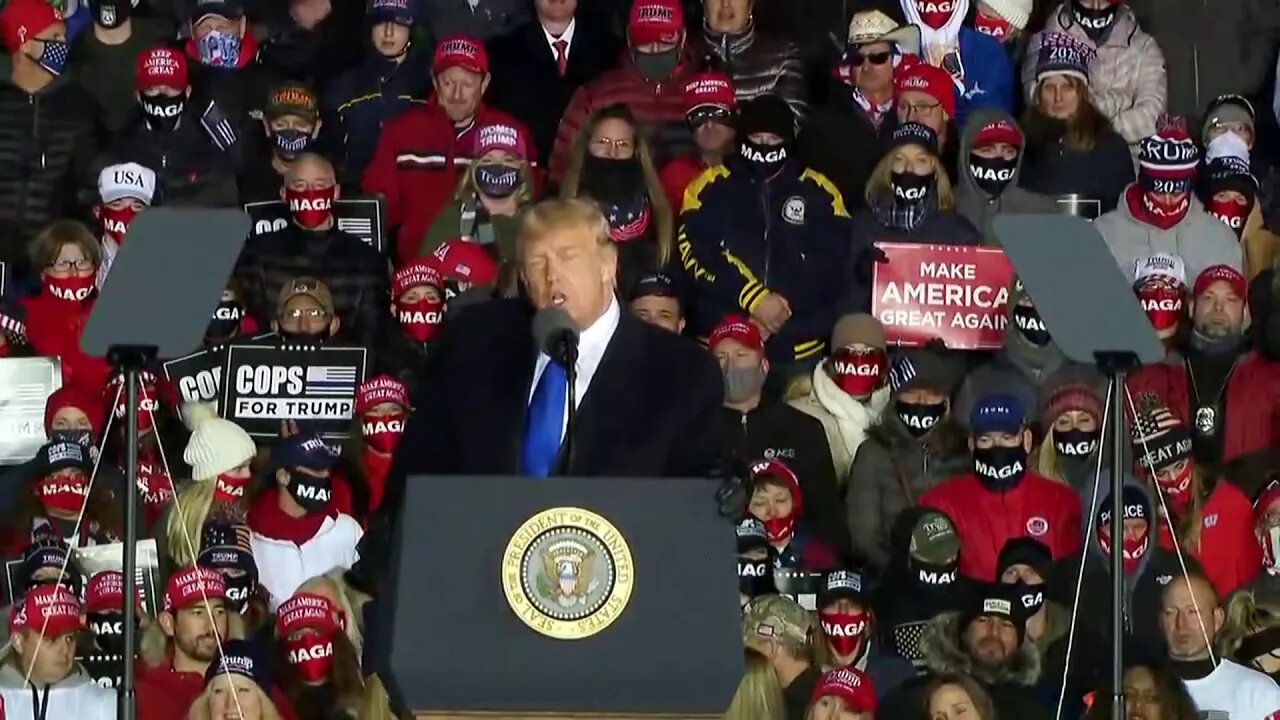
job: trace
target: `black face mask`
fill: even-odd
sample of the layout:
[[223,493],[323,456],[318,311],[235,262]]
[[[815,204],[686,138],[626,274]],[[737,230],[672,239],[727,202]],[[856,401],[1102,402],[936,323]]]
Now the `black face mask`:
[[69,429],[65,430],[54,430],[49,433],[50,442],[72,442],[77,443],[85,447],[94,447],[94,441],[91,431],[85,430],[80,430]]
[[1051,336],[1034,306],[1016,305],[1013,312],[1013,320],[1020,333],[1032,344],[1042,348],[1051,341]]
[[1024,609],[1024,617],[1031,617],[1045,604],[1045,583],[1031,584],[1020,580],[1012,585]]
[[287,489],[292,498],[308,513],[314,513],[324,510],[328,505],[332,496],[332,478],[328,476],[324,477],[316,477],[293,470],[290,474],[290,481]]
[[206,338],[215,339],[224,339],[232,337],[238,332],[242,318],[246,313],[243,307],[233,300],[220,302],[206,330]]
[[909,567],[916,585],[926,589],[944,591],[949,591],[957,578],[957,567],[955,563],[941,565],[920,561],[913,558],[908,558]]
[[154,129],[166,131],[172,130],[177,124],[180,119],[184,109],[186,99],[184,95],[171,96],[162,94],[154,96],[141,96],[140,105],[147,119],[148,125]]
[[225,574],[226,598],[237,612],[244,613],[248,606],[250,600],[257,588],[258,581],[255,573],[243,573],[235,577]]
[[325,330],[315,333],[289,332],[282,330],[278,333],[282,344],[287,345],[316,346],[323,345],[329,336],[327,330]]
[[907,429],[910,434],[917,438],[923,437],[941,420],[946,411],[946,402],[929,404],[917,403],[908,403],[899,399],[895,401],[895,410],[899,419]]
[[908,172],[892,172],[890,179],[890,184],[894,194],[895,203],[902,205],[916,205],[924,202],[931,192],[935,177],[933,173],[926,175],[919,175]]
[[974,181],[983,192],[992,197],[1000,196],[1013,179],[1017,167],[1018,159],[1007,160],[1003,158],[985,158],[971,153],[970,158],[970,168]]
[[738,147],[740,155],[755,174],[766,179],[771,178],[782,169],[788,159],[788,149],[786,144],[770,144],[760,143],[747,139],[743,139]]
[[651,82],[655,83],[667,80],[672,75],[679,63],[680,59],[681,47],[678,46],[670,50],[656,53],[644,53],[632,49],[633,61],[639,73]]
[[86,618],[89,627],[94,637],[95,643],[103,653],[118,655],[124,654],[123,614],[114,612],[101,612],[99,613],[89,613]]
[[584,158],[582,178],[579,189],[596,199],[606,202],[617,202],[634,197],[644,186],[643,170],[637,158],[618,159],[597,157],[588,153]]
[[128,0],[95,0],[95,23],[106,29],[115,29],[124,24],[130,17],[132,9],[132,3]]
[[1212,336],[1204,335],[1200,331],[1193,329],[1188,337],[1189,346],[1201,356],[1213,358],[1229,357],[1237,354],[1241,346],[1243,338],[1239,332],[1221,336]]
[[1067,431],[1059,431],[1055,429],[1053,433],[1054,437],[1054,448],[1060,456],[1079,459],[1092,455],[1097,448],[1100,433],[1097,429],[1090,431],[1075,429]]
[[1080,0],[1073,0],[1071,4],[1073,16],[1075,20],[1090,39],[1097,43],[1107,35],[1114,23],[1118,10],[1118,5],[1113,3],[1099,9],[1084,7]]
[[777,592],[774,577],[774,563],[771,557],[757,560],[738,557],[737,566],[740,593],[752,598]]
[[1027,453],[1021,444],[1015,447],[994,446],[989,448],[975,448],[973,452],[974,470],[981,483],[991,491],[1002,492],[1012,489],[1020,482],[1027,472]]

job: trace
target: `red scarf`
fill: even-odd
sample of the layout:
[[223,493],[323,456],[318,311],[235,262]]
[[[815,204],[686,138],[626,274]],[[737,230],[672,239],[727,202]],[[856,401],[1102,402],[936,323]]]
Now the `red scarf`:
[[369,489],[369,513],[371,514],[379,508],[384,496],[387,476],[394,456],[389,454],[384,455],[372,452],[366,449],[362,456],[362,462],[366,483]]
[[337,515],[332,502],[325,512],[310,513],[296,518],[289,515],[280,509],[278,493],[283,490],[277,486],[266,491],[253,501],[248,513],[248,524],[253,532],[271,539],[291,542],[300,546],[314,538],[319,531],[325,519]]

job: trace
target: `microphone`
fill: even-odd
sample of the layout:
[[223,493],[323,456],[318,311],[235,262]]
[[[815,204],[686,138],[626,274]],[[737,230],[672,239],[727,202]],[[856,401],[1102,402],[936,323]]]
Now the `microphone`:
[[579,337],[579,333],[568,313],[560,308],[544,308],[535,314],[532,323],[532,333],[539,348],[554,360],[569,369],[573,368],[577,360]]

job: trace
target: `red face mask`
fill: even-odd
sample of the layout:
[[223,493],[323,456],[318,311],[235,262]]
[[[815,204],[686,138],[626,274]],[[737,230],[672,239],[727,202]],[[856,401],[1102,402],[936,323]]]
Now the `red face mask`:
[[150,507],[164,506],[173,499],[173,485],[170,477],[165,474],[162,468],[148,463],[139,463],[137,478],[137,487],[143,498],[145,504]]
[[846,393],[854,397],[867,396],[880,386],[887,363],[885,352],[878,350],[861,350],[842,348],[834,353],[832,360],[836,384]]
[[1008,22],[998,17],[989,17],[980,12],[975,15],[974,29],[984,34],[989,35],[997,39],[1002,40],[1008,36],[1012,30],[1012,25]]
[[1167,230],[1178,224],[1187,215],[1190,206],[1189,193],[1183,194],[1177,199],[1170,201],[1158,197],[1154,194],[1143,192],[1141,199],[1146,215],[1145,220],[1160,229]]
[[290,663],[297,671],[301,679],[305,682],[314,684],[326,681],[333,664],[333,639],[320,634],[308,634],[295,639],[285,639],[284,646]]
[[784,518],[774,518],[763,521],[768,541],[775,544],[782,544],[788,542],[791,538],[794,532],[796,522],[795,513]]
[[[160,408],[156,396],[156,389],[152,386],[142,386],[139,393],[138,406],[137,429],[140,436],[154,428],[154,414],[159,412]],[[114,410],[114,416],[118,421],[126,418],[126,400],[122,392],[120,402]],[[118,386],[109,386],[108,391],[113,393]]]
[[936,30],[942,28],[951,18],[955,10],[955,0],[914,0],[917,9],[924,24]]
[[1189,505],[1191,500],[1191,477],[1193,470],[1192,462],[1187,462],[1184,470],[1171,480],[1167,480],[1162,478],[1157,480],[1157,484],[1162,492],[1169,507],[1175,514],[1181,515]]
[[405,414],[398,412],[393,414],[374,416],[365,416],[362,420],[362,434],[367,446],[377,452],[385,454],[392,454],[403,433]]
[[1184,304],[1183,293],[1181,289],[1162,282],[1148,282],[1138,288],[1137,293],[1140,303],[1152,326],[1158,333],[1176,329],[1184,316]]
[[103,205],[99,210],[99,218],[103,233],[108,236],[119,245],[123,244],[128,228],[138,213],[131,205],[119,208],[110,208]]
[[65,514],[72,514],[79,513],[87,500],[88,492],[88,482],[83,476],[60,476],[58,477],[47,477],[39,481],[36,487],[36,494],[42,505],[49,511],[58,511]]
[[842,658],[856,656],[860,648],[868,627],[868,614],[864,612],[860,613],[850,613],[830,611],[821,611],[818,616],[829,646],[836,655]]
[[244,499],[245,489],[249,481],[249,477],[234,477],[224,473],[217,476],[215,480],[213,500],[224,502],[236,502]]
[[418,342],[427,342],[435,336],[443,317],[443,302],[425,297],[419,301],[408,303],[396,301],[395,306],[396,316],[405,335],[411,340]]
[[[1136,537],[1131,539],[1127,538],[1123,541],[1122,554],[1122,560],[1125,573],[1130,574],[1135,573],[1148,548],[1149,540],[1149,529],[1145,529]],[[1109,524],[1099,525],[1098,534],[1098,539],[1104,555],[1109,558],[1111,553],[1110,530]]]
[[1236,202],[1232,199],[1220,200],[1216,199],[1210,200],[1207,209],[1209,213],[1220,220],[1233,230],[1238,239],[1242,234],[1244,226],[1251,208],[1248,203],[1242,204]]
[[95,286],[96,278],[94,274],[82,277],[74,276],[62,278],[58,278],[45,274],[44,279],[45,290],[53,297],[67,302],[82,303],[88,299]]
[[285,188],[285,200],[295,221],[299,226],[309,229],[314,229],[328,221],[332,214],[332,206],[336,192],[335,187],[320,189],[296,190],[289,188]]

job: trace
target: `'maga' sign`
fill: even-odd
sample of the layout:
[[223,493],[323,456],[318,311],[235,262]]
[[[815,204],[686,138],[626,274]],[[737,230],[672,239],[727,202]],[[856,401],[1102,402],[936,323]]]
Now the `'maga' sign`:
[[278,437],[282,421],[291,420],[307,423],[325,438],[340,439],[347,437],[353,415],[356,388],[365,380],[367,353],[364,347],[279,347],[244,345],[228,346],[221,376],[222,392],[220,415],[239,424],[250,435],[258,437]]

